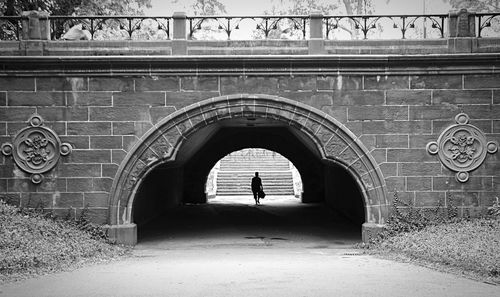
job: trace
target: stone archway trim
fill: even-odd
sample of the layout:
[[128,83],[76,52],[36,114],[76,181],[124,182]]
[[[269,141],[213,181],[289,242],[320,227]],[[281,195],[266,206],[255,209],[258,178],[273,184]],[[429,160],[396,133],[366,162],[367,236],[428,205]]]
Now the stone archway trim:
[[133,224],[131,214],[135,192],[138,186],[149,171],[159,164],[175,159],[179,148],[183,142],[192,133],[215,122],[233,118],[265,118],[282,122],[299,130],[307,135],[317,146],[322,158],[333,161],[344,167],[351,173],[358,183],[365,200],[365,212],[367,223],[376,224],[384,224],[388,216],[388,203],[383,175],[370,153],[357,137],[342,124],[332,117],[323,112],[299,102],[276,96],[255,94],[239,94],[212,98],[190,105],[171,114],[156,124],[146,133],[139,140],[128,153],[119,168],[111,190],[109,204],[109,222],[111,226]]

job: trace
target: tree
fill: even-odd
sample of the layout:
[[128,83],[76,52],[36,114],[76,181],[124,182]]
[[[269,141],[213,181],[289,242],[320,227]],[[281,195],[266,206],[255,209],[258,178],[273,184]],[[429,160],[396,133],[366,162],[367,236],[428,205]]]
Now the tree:
[[[193,33],[190,37],[193,39],[228,39],[224,28],[225,24],[215,19],[196,19],[193,24]],[[183,3],[188,5],[185,7],[187,14],[194,14],[195,16],[199,16],[222,15],[227,13],[226,9],[224,4],[217,0],[194,0],[186,3],[184,0]],[[172,3],[179,3],[181,0],[173,0]]]
[[[274,2],[272,12],[274,14],[308,15],[312,12],[320,12],[325,15],[331,15],[335,14],[348,16],[353,15],[371,14],[373,11],[373,5],[372,0],[293,0],[289,1],[279,0],[271,0]],[[354,39],[358,37],[360,33],[358,29],[356,29],[356,23],[351,19],[344,19],[338,23],[338,29],[348,34],[351,39]]]
[[[193,0],[189,1],[181,1],[185,4],[187,4],[186,9],[188,14],[193,13],[191,14],[198,15],[216,15],[227,14],[226,9],[224,4],[217,0]],[[173,0],[172,3],[178,3],[182,0]]]
[[20,15],[22,11],[37,10],[47,12],[51,15],[120,15],[143,14],[143,8],[151,8],[151,0],[7,0],[2,4],[0,4],[0,15],[5,15],[9,16]]
[[[466,9],[473,12],[500,12],[500,0],[444,0],[445,2],[449,2],[454,10]],[[481,35],[483,37],[493,36],[498,37],[500,33],[500,17],[487,17],[486,18],[482,18],[480,26],[482,26]]]
[[449,2],[453,9],[458,10],[464,8],[471,11],[480,12],[498,12],[500,9],[500,0],[444,0],[444,2]]

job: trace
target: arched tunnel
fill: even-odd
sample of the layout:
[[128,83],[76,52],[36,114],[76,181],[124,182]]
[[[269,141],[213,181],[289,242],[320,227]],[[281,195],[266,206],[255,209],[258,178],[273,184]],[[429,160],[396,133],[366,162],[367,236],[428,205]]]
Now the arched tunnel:
[[[361,226],[365,221],[365,212],[364,199],[355,178],[342,166],[331,160],[324,160],[313,141],[301,131],[285,123],[269,119],[255,118],[237,118],[217,121],[189,135],[177,152],[175,160],[159,165],[147,175],[135,194],[132,212],[133,221],[137,224],[139,242],[144,239],[148,229],[155,228],[161,233],[161,225],[178,217],[183,205],[202,205],[207,203],[205,185],[210,169],[222,158],[232,152],[246,148],[262,148],[277,152],[291,161],[300,173],[303,185],[303,194],[299,205],[320,205],[324,216],[331,216],[349,223],[357,232],[361,241]],[[292,212],[291,216],[301,214]],[[227,224],[235,223],[228,220]]]

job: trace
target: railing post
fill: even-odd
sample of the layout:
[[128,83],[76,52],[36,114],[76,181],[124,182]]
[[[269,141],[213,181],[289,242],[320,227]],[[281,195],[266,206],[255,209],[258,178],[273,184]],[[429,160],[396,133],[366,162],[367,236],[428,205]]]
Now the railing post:
[[474,52],[477,48],[477,40],[475,30],[475,12],[469,12],[465,9],[461,9],[460,11],[453,11],[449,13],[448,34],[448,48],[451,53],[457,53]]
[[308,54],[324,54],[325,50],[323,34],[323,16],[321,12],[314,12],[310,14],[310,31],[308,45]]
[[50,40],[50,25],[48,17],[49,17],[48,13],[39,11],[25,11],[21,13],[22,19],[22,31],[20,49],[23,51],[24,55],[31,56],[36,56],[43,55],[44,50],[43,41]]
[[22,39],[25,40],[50,40],[50,30],[48,17],[48,13],[44,12],[36,11],[23,11],[22,14],[22,26],[23,30]]
[[187,16],[185,12],[174,12],[173,17],[173,28],[172,51],[172,55],[187,55],[187,41],[186,26]]

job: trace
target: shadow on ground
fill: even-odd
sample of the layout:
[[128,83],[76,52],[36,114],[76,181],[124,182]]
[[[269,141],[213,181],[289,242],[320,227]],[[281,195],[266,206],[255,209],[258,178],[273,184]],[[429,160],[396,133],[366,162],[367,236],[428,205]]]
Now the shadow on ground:
[[321,203],[304,204],[294,197],[284,196],[266,197],[259,206],[255,205],[252,196],[239,196],[235,197],[223,196],[211,200],[206,204],[184,205],[168,212],[138,229],[139,243],[137,249],[147,249],[151,248],[166,249],[206,247],[251,246],[274,246],[316,248],[347,248],[361,240],[361,226],[355,225],[341,217]]

